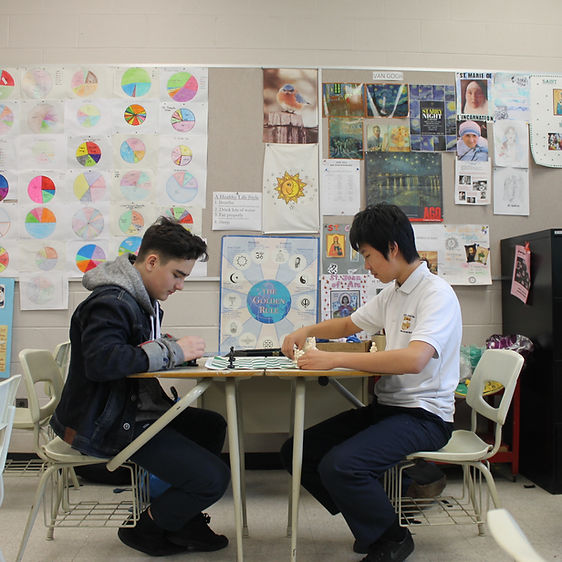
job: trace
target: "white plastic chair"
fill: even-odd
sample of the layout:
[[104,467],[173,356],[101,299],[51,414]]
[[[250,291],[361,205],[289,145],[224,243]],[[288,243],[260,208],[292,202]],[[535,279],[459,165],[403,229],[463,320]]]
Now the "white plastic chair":
[[[11,436],[15,411],[15,401],[17,388],[21,379],[21,375],[16,375],[0,382],[0,506],[2,505],[4,496],[4,491],[3,474]],[[3,560],[2,553],[0,549],[0,560]]]
[[[522,356],[511,350],[488,349],[483,354],[473,373],[465,400],[472,409],[470,430],[455,430],[447,444],[439,451],[419,451],[408,456],[405,463],[395,466],[387,475],[387,490],[398,514],[402,525],[407,526],[414,524],[463,524],[472,523],[478,525],[479,535],[484,533],[483,525],[487,509],[483,504],[482,475],[485,480],[487,490],[496,508],[501,507],[494,480],[490,470],[488,459],[497,452],[501,444],[502,430],[524,361]],[[416,458],[432,462],[461,465],[463,472],[463,497],[411,498],[402,498],[402,471],[413,465]],[[503,385],[504,389],[499,405],[495,408],[482,397],[486,381],[497,381]],[[495,424],[493,443],[485,442],[477,433],[479,414]]]
[[491,533],[497,544],[508,554],[513,557],[516,562],[547,562],[535,550],[515,520],[506,509],[501,508],[488,511],[487,518],[487,523]]
[[[45,501],[45,523],[48,529],[46,539],[53,539],[55,526],[76,527],[125,526],[134,526],[148,502],[149,489],[147,473],[132,463],[124,465],[131,471],[132,497],[118,502],[102,503],[96,500],[73,503],[70,499],[70,483],[73,479],[74,467],[106,463],[109,459],[84,455],[58,437],[43,443],[42,420],[50,418],[60,400],[63,384],[60,368],[49,350],[25,349],[20,352],[19,357],[27,390],[29,405],[33,427],[36,452],[43,462],[45,469],[40,478],[24,531],[16,560],[21,561],[41,503],[44,498],[49,484],[51,490],[49,512]],[[46,404],[41,407],[37,394],[36,387],[38,383],[48,384],[52,390]],[[75,494],[81,494],[82,490],[73,489]]]

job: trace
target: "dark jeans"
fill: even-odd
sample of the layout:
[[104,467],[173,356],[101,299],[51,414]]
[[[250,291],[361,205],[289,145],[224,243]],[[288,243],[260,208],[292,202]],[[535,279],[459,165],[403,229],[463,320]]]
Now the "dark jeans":
[[[223,417],[218,413],[197,408],[187,408],[132,456],[133,461],[172,486],[151,502],[151,512],[159,527],[172,531],[180,529],[188,521],[204,509],[219,500],[227,489],[230,479],[230,470],[220,457],[226,433],[226,423]],[[139,423],[139,435],[150,422]]]
[[[396,515],[380,480],[385,471],[395,465],[412,452],[423,450],[436,450],[447,444],[452,430],[452,425],[421,409],[401,408],[373,404],[362,408],[346,411],[308,429],[304,432],[303,459],[301,483],[331,514],[341,512],[358,542],[363,545],[371,545],[395,522]],[[281,449],[282,462],[287,470],[291,471],[293,442],[290,438]]]

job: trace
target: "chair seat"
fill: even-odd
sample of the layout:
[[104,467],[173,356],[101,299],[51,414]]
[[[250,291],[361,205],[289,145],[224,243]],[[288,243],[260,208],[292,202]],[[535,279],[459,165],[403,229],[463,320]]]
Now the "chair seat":
[[67,463],[75,465],[78,463],[88,464],[105,463],[110,459],[105,458],[95,457],[83,454],[79,451],[73,448],[67,443],[59,437],[56,437],[42,447],[44,454],[50,459],[62,463]]
[[29,408],[17,407],[15,411],[13,426],[16,429],[25,429],[32,430],[34,427],[34,425],[31,418],[31,414]]
[[464,430],[457,430],[453,432],[448,443],[441,449],[437,451],[425,451],[417,452],[407,456],[408,461],[418,458],[435,461],[463,462],[470,461],[477,461],[486,459],[493,446],[484,441],[472,431]]

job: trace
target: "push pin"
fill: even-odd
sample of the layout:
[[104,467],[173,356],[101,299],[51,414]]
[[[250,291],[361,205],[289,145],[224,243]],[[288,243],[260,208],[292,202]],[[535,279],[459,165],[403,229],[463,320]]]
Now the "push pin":
[[235,359],[234,348],[232,345],[230,348],[230,351],[228,355],[229,360],[228,364],[228,368],[230,369],[234,369],[235,365],[234,364]]

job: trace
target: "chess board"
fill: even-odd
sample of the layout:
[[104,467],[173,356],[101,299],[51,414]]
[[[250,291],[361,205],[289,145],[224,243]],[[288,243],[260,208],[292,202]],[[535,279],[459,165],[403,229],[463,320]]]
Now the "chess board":
[[[255,357],[234,357],[234,370],[263,370],[298,369],[290,358],[283,356],[273,356],[269,357],[257,356]],[[215,356],[207,359],[204,367],[214,370],[222,370],[229,369],[229,357]]]

